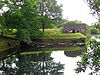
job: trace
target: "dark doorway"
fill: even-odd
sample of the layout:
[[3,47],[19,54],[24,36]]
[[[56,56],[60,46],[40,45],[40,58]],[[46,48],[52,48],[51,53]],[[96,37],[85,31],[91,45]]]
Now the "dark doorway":
[[71,33],[75,33],[75,30],[71,29],[70,32]]
[[76,32],[79,33],[79,31]]

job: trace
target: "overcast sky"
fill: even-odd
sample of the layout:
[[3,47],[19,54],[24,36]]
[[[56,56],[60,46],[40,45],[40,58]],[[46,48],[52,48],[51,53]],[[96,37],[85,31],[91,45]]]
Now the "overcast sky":
[[89,8],[87,4],[82,0],[57,0],[58,4],[62,4],[63,5],[62,10],[63,8],[63,18],[66,18],[64,19],[68,18],[68,20],[78,20],[83,22],[89,25],[91,25],[91,24],[96,22],[97,20],[90,14],[88,13],[91,13]]

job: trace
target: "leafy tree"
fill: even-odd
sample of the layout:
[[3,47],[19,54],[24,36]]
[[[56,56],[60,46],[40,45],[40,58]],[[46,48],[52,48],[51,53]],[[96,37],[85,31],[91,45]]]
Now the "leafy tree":
[[3,13],[2,13],[1,17],[5,18],[4,19],[4,24],[1,25],[3,25],[7,28],[13,29],[17,29],[17,39],[18,37],[21,41],[28,42],[28,43],[32,41],[31,40],[32,35],[31,35],[33,32],[33,37],[38,37],[38,35],[40,35],[38,20],[38,13],[36,8],[34,7],[37,6],[37,2],[39,2],[39,0],[30,0],[32,1],[28,0],[8,0],[4,1],[6,0],[2,1],[2,4],[6,5],[9,9],[9,10]]
[[[55,24],[60,22],[62,16],[61,11],[62,13],[61,6],[57,5],[57,2],[54,0],[2,0],[0,6],[2,10],[3,7],[7,7],[8,10],[2,13],[0,16],[3,21],[4,22],[0,22],[1,26],[3,27],[3,26],[7,28],[5,29],[16,29],[17,31],[17,38],[19,38],[21,42],[22,41],[30,43],[31,41],[31,37],[34,38],[32,37],[36,38],[41,36],[41,32],[39,31],[40,25],[41,23],[43,30],[44,33],[44,28],[46,25],[50,25],[50,23],[52,27],[54,24],[55,26]],[[45,27],[47,28],[50,27],[50,26]]]
[[100,1],[98,0],[86,0],[89,6],[92,11],[92,14],[96,17],[97,15],[97,19],[99,20],[100,23]]
[[82,55],[82,58],[80,62],[77,62],[78,67],[76,68],[78,69],[75,69],[77,73],[81,72],[81,71],[85,72],[85,71],[88,67],[93,71],[89,73],[91,74],[89,75],[99,75],[100,73],[100,47],[99,46],[100,42],[98,42],[95,40],[91,40],[89,41],[87,46],[88,46],[87,52]]
[[96,22],[94,25],[94,29],[95,28],[100,30],[100,22]]
[[[81,61],[77,63],[78,67],[75,69],[77,73],[81,72],[81,71],[85,72],[85,70],[89,67],[90,68],[92,72],[91,71],[90,75],[99,75],[100,73],[100,45],[99,47],[100,43],[100,42],[99,42],[95,40],[89,40],[87,43],[87,52],[85,52],[82,56],[82,57]],[[88,3],[91,10],[93,10],[92,14],[93,13],[94,16],[95,14],[98,18],[98,22],[96,26],[97,29],[100,29],[99,27],[100,23],[100,1],[98,0],[87,0]]]
[[99,30],[95,28],[91,27],[93,28],[90,28],[91,32],[91,34],[99,34]]
[[90,38],[91,36],[91,30],[90,26],[86,25],[86,34],[87,38]]
[[40,0],[39,4],[39,8],[38,9],[40,13],[41,19],[41,23],[43,31],[44,33],[44,30],[46,26],[46,25],[50,25],[55,24],[55,25],[60,23],[61,21],[62,15],[62,11],[61,6],[57,5],[57,1],[55,0]]

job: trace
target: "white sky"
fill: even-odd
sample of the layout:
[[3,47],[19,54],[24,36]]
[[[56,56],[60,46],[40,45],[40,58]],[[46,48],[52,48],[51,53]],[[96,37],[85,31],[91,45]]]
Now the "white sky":
[[88,13],[91,13],[89,8],[87,4],[82,0],[57,0],[58,4],[62,4],[63,5],[62,10],[63,8],[63,18],[66,18],[64,19],[68,18],[68,20],[78,20],[83,22],[89,25],[91,25],[91,24],[96,22],[97,20],[90,14]]

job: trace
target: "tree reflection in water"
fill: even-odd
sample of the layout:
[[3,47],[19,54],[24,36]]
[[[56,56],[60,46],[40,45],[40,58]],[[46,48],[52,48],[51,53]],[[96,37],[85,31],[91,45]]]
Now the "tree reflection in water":
[[54,62],[52,57],[50,57],[51,53],[38,53],[40,54],[36,53],[38,54],[29,54],[25,55],[27,54],[23,55],[19,54],[18,55],[14,55],[10,57],[5,59],[6,60],[1,60],[0,63],[0,70],[2,75],[60,75],[58,74],[62,75],[61,72],[62,71],[64,70],[64,64],[56,63]]

